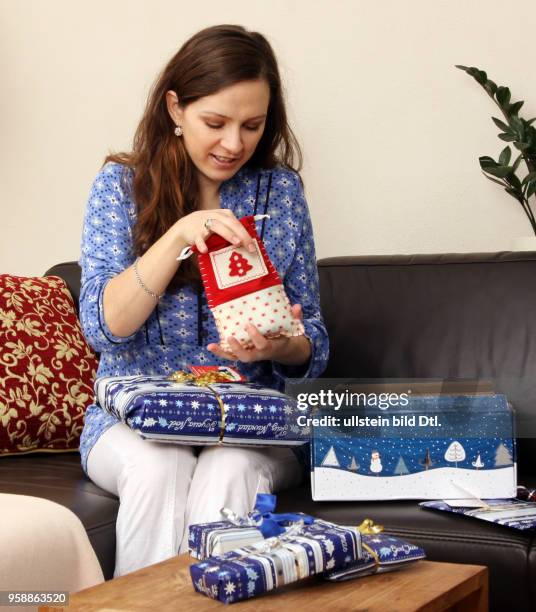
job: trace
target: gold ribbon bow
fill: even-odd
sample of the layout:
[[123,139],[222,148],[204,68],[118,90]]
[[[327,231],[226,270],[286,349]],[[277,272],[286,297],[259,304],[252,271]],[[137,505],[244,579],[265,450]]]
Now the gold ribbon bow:
[[196,375],[182,370],[178,370],[171,374],[167,379],[176,382],[190,382],[198,386],[207,386],[212,383],[229,382],[234,382],[230,374],[223,372],[214,371]]
[[357,528],[362,535],[376,535],[380,533],[384,530],[384,525],[375,524],[372,519],[366,518],[362,522]]
[[225,432],[226,417],[224,403],[219,395],[210,385],[214,383],[227,382],[234,382],[229,374],[215,371],[197,375],[179,370],[168,376],[168,380],[179,383],[191,383],[197,386],[205,386],[213,393],[219,405],[221,418],[220,423],[219,442],[222,442]]
[[[376,535],[380,533],[384,530],[384,525],[375,524],[372,519],[366,518],[362,522],[357,528],[359,532],[363,535]],[[375,566],[376,572],[380,565],[380,560],[378,555],[375,550],[374,550],[364,542],[362,542],[362,547],[366,549],[372,556],[375,562]]]

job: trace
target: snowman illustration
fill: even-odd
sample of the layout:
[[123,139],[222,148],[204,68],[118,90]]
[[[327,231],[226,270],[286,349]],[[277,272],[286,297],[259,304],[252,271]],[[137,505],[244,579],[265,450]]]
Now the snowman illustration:
[[371,454],[370,468],[370,472],[378,474],[383,471],[383,466],[382,466],[380,453],[376,450],[373,450]]

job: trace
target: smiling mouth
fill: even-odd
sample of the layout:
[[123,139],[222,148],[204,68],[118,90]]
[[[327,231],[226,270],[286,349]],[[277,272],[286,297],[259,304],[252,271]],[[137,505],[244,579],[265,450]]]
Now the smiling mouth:
[[224,157],[213,154],[210,154],[219,161],[224,162],[230,162],[235,161],[239,158],[235,157]]

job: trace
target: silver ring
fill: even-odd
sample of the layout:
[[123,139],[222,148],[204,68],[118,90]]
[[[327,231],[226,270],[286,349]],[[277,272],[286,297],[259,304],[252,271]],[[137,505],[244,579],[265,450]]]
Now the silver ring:
[[207,218],[204,223],[204,226],[206,230],[210,232],[211,230],[210,228],[214,220],[213,218]]

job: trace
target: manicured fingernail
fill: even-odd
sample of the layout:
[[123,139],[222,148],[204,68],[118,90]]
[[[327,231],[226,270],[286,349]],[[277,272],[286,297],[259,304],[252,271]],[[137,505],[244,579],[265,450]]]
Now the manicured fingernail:
[[254,251],[255,253],[255,247],[253,243],[250,243],[248,247],[248,250],[253,253]]
[[234,244],[238,244],[240,243],[240,239],[236,236],[233,236],[232,241]]

